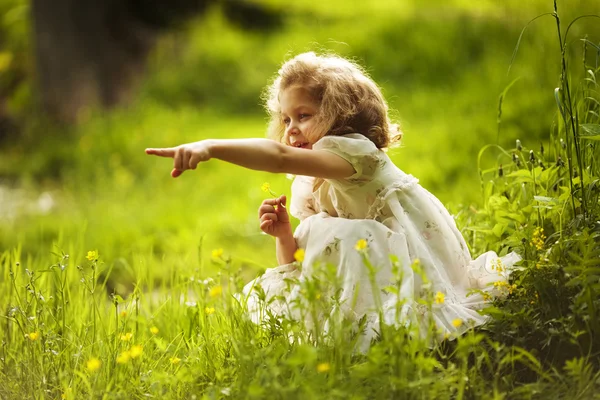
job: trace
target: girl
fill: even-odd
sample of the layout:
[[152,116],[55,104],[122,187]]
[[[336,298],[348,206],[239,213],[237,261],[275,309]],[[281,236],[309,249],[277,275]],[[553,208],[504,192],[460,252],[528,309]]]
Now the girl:
[[[286,314],[302,296],[299,284],[290,286],[287,282],[308,280],[315,273],[313,266],[319,263],[337,266],[336,274],[341,285],[340,306],[343,316],[357,320],[366,318],[365,340],[376,336],[381,314],[388,325],[400,320],[416,324],[424,336],[429,328],[428,317],[432,317],[440,335],[459,334],[469,327],[482,324],[486,319],[476,311],[488,300],[492,281],[496,289],[506,287],[506,278],[501,272],[520,259],[514,252],[502,258],[491,252],[472,260],[464,240],[446,209],[435,197],[418,184],[418,180],[397,168],[386,154],[385,149],[399,140],[402,135],[388,117],[388,107],[379,88],[358,65],[337,56],[322,56],[311,52],[299,55],[284,63],[272,85],[268,88],[266,105],[271,118],[268,129],[270,139],[205,140],[171,148],[146,149],[147,154],[174,158],[171,176],[175,177],[205,161],[215,158],[256,170],[297,175],[292,185],[291,215],[302,221],[292,233],[285,195],[264,201],[259,209],[260,229],[276,238],[276,255],[280,266],[269,270],[244,288],[253,321],[258,322],[263,314],[254,289],[260,285],[266,295],[269,311],[274,315]],[[397,294],[373,289],[391,286],[397,276],[392,272],[398,265],[403,279]],[[431,310],[417,302],[428,292],[436,295]],[[369,272],[362,257],[366,255],[376,270]],[[472,289],[480,289],[477,294],[467,296]],[[415,263],[424,274],[415,273]],[[423,276],[430,282],[425,286]]]

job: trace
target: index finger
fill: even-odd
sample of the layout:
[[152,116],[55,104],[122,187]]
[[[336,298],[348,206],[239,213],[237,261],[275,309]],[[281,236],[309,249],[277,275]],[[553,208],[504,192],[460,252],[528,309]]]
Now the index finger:
[[145,148],[145,153],[149,155],[154,155],[162,157],[168,157],[172,158],[175,156],[176,152],[176,148],[147,148],[146,150]]

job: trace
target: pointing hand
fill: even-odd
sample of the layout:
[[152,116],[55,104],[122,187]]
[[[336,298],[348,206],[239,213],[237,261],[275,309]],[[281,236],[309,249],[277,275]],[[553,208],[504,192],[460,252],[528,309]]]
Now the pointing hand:
[[208,141],[201,141],[168,148],[148,148],[144,151],[149,155],[155,155],[161,157],[173,158],[173,169],[171,172],[171,176],[175,178],[181,175],[186,170],[191,169],[195,169],[200,162],[204,162],[210,160],[211,156]]

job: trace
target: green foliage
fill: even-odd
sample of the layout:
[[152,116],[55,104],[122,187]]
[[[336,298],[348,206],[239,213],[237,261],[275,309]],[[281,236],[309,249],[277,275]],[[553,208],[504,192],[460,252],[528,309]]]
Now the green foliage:
[[[592,361],[597,370],[600,351],[600,253],[600,209],[598,184],[600,172],[597,161],[600,157],[600,149],[595,141],[594,130],[600,121],[600,87],[595,79],[600,73],[597,62],[600,58],[600,49],[592,45],[593,52],[584,52],[585,77],[574,92],[569,89],[567,70],[563,71],[561,82],[562,91],[557,89],[557,105],[560,111],[556,117],[548,149],[530,150],[517,141],[515,148],[508,150],[493,146],[499,151],[499,167],[481,171],[485,205],[470,220],[470,240],[475,247],[516,248],[523,257],[522,267],[513,273],[512,279],[516,289],[508,299],[490,310],[496,319],[489,326],[492,336],[497,340],[527,348],[547,366],[564,365],[570,371],[584,359]],[[586,372],[579,370],[588,385],[593,381],[591,370]],[[574,356],[582,359],[569,361]]]
[[[526,29],[508,79],[505,74],[514,44],[527,18],[547,10],[548,2],[430,2],[427,7],[409,2],[365,3],[354,8],[330,2],[288,4],[273,0],[269,5],[287,13],[286,26],[274,36],[244,33],[225,23],[217,9],[184,31],[166,36],[155,53],[141,95],[130,108],[104,112],[92,110],[67,132],[35,117],[28,121],[21,141],[12,144],[0,159],[0,173],[19,182],[15,208],[2,191],[0,246],[5,249],[0,256],[0,325],[0,397],[78,398],[87,396],[201,398],[594,398],[600,391],[600,225],[600,177],[598,135],[600,108],[596,26],[584,19],[573,25],[568,38],[561,38],[562,61],[555,63],[556,27],[541,18]],[[400,167],[414,174],[446,202],[452,198],[457,221],[475,255],[491,249],[503,254],[515,249],[524,259],[512,275],[507,297],[484,311],[495,318],[487,325],[456,339],[429,341],[412,336],[410,329],[381,325],[381,338],[364,354],[355,351],[356,331],[341,319],[326,333],[316,324],[310,329],[293,319],[272,320],[260,326],[249,322],[234,296],[241,284],[274,263],[271,239],[258,233],[255,214],[263,195],[259,186],[268,180],[276,194],[289,192],[289,180],[215,163],[171,181],[168,162],[148,161],[144,147],[170,145],[202,138],[257,136],[265,127],[256,97],[285,54],[316,48],[315,42],[365,63],[406,125],[406,148],[391,154]],[[305,282],[307,312],[317,313],[336,303],[335,290],[323,283],[336,281],[329,278]],[[2,39],[8,31],[14,54],[27,51],[24,19],[15,25],[2,25]],[[22,2],[0,1],[4,22],[14,9],[27,10]],[[568,12],[582,15],[594,2],[576,2]],[[49,196],[54,202],[47,215],[40,206]],[[504,91],[514,75],[521,78]],[[497,94],[503,92],[499,111]]]
[[29,14],[29,6],[26,0],[0,0],[0,108],[4,100],[8,100],[7,108],[9,109],[10,114],[17,115],[23,118],[27,107],[31,107],[32,75],[29,30],[28,18]]

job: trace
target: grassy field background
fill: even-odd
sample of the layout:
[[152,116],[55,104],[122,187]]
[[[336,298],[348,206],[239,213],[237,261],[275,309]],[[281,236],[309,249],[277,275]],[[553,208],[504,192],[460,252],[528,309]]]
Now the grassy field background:
[[[273,33],[246,32],[226,22],[217,6],[203,18],[164,36],[154,54],[136,100],[129,106],[109,112],[89,110],[76,128],[60,129],[29,116],[24,138],[16,143],[4,143],[0,172],[7,188],[15,185],[26,191],[28,200],[36,202],[45,191],[53,198],[51,213],[6,212],[0,231],[0,243],[7,249],[21,242],[27,252],[46,253],[62,232],[64,238],[82,234],[85,242],[98,248],[108,257],[130,257],[133,249],[141,246],[161,257],[198,260],[198,239],[203,236],[205,249],[220,246],[237,255],[267,266],[274,262],[272,241],[260,235],[254,214],[264,194],[259,191],[261,182],[269,181],[277,192],[289,193],[289,179],[248,171],[214,162],[175,181],[168,177],[168,162],[145,157],[142,149],[151,146],[169,146],[210,137],[263,137],[266,122],[260,100],[261,92],[286,57],[307,50],[333,51],[361,62],[383,88],[393,112],[405,132],[404,146],[391,154],[400,168],[418,177],[423,185],[450,206],[467,205],[481,200],[477,153],[488,142],[511,147],[517,137],[534,148],[548,139],[555,108],[552,92],[559,76],[559,53],[554,23],[549,16],[532,25],[524,35],[512,69],[507,73],[521,29],[536,15],[553,10],[551,2],[459,2],[409,2],[298,4],[290,5],[273,1],[268,4],[284,15],[285,25]],[[564,20],[594,9],[583,1],[564,7]],[[502,125],[497,125],[499,94],[517,77],[503,104]],[[572,40],[596,26],[585,20],[573,27]],[[496,165],[494,154],[483,156],[483,168]]]
[[[260,185],[268,181],[275,193],[289,194],[291,181],[284,176],[246,170],[220,162],[209,162],[175,180],[169,177],[170,161],[144,156],[144,148],[174,145],[207,138],[263,137],[266,123],[259,95],[285,59],[302,51],[332,51],[359,61],[381,86],[405,134],[402,147],[390,152],[399,168],[414,175],[456,215],[460,229],[471,238],[470,224],[484,208],[482,186],[509,157],[496,150],[487,150],[479,160],[479,151],[489,143],[513,150],[517,138],[529,149],[557,146],[549,140],[557,112],[553,89],[559,85],[560,55],[555,22],[549,15],[538,20],[526,30],[512,64],[513,53],[525,24],[537,15],[553,11],[551,1],[465,1],[287,2],[272,0],[264,3],[283,16],[283,25],[272,32],[247,32],[227,21],[217,5],[207,14],[163,35],[153,53],[132,104],[110,110],[87,109],[73,127],[56,126],[35,111],[34,79],[8,104],[22,116],[23,135],[18,140],[0,143],[0,250],[4,250],[5,279],[9,280],[8,264],[16,260],[41,271],[58,261],[52,254],[69,253],[71,266],[86,264],[86,252],[97,249],[101,257],[95,273],[108,278],[108,289],[126,297],[136,285],[168,295],[172,284],[176,295],[187,293],[183,280],[213,278],[221,270],[211,251],[223,248],[228,270],[243,282],[275,264],[274,240],[260,233],[256,208],[266,196]],[[573,82],[584,76],[580,39],[585,33],[597,39],[600,33],[597,21],[585,19],[573,25],[568,41]],[[26,22],[14,16],[27,15],[27,1],[0,0],[5,13],[3,22],[12,32],[27,32]],[[562,21],[599,11],[591,1],[557,2]],[[469,241],[474,253],[508,248],[506,243]],[[175,335],[185,322],[185,309],[172,308],[172,318],[183,318],[169,333]],[[154,321],[166,336],[169,320],[165,315]],[[499,95],[515,80],[503,100],[499,124]],[[18,52],[27,45],[8,43],[6,51]],[[228,324],[224,313],[216,331]],[[16,272],[25,283],[28,278],[23,270]],[[221,379],[234,379],[232,370]],[[331,379],[329,390],[340,383]],[[120,327],[118,319],[108,330]],[[260,380],[249,385],[257,390]]]

